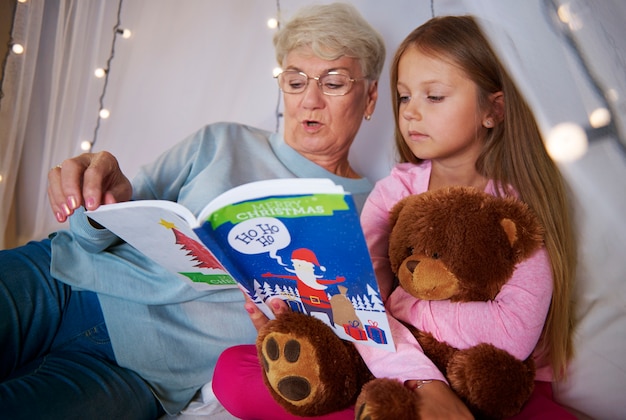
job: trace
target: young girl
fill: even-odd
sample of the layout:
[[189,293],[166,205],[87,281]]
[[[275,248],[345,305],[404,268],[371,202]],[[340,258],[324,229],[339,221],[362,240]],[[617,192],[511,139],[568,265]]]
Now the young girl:
[[[570,302],[576,262],[576,251],[564,183],[557,168],[545,151],[541,136],[531,111],[491,48],[473,18],[446,16],[432,19],[413,31],[398,48],[391,67],[391,85],[396,94],[393,104],[396,125],[395,140],[401,161],[389,176],[378,182],[363,209],[361,220],[382,294],[389,311],[397,353],[391,353],[368,346],[356,345],[374,376],[396,378],[422,395],[421,416],[427,418],[438,415],[444,418],[469,414],[445,393],[449,390],[442,375],[424,355],[413,337],[396,319],[427,329],[434,326],[439,339],[461,348],[488,341],[523,360],[533,353],[537,368],[536,387],[533,395],[518,417],[575,418],[552,400],[551,382],[562,378],[572,353],[572,310]],[[518,266],[514,274],[493,302],[463,303],[417,301],[399,289],[393,290],[393,276],[388,261],[389,211],[402,197],[452,185],[472,186],[495,195],[512,195],[527,203],[536,213],[545,230],[545,247]],[[257,326],[261,317],[251,304],[247,308]],[[238,353],[229,353],[228,358],[233,361]]]
[[[491,48],[473,18],[447,16],[432,19],[409,34],[398,49],[391,67],[391,86],[397,91],[393,106],[396,125],[395,140],[401,160],[388,177],[377,183],[363,210],[361,219],[383,296],[389,296],[385,304],[394,317],[420,328],[438,331],[438,338],[460,348],[487,341],[522,359],[533,354],[537,367],[536,386],[533,396],[520,415],[522,419],[538,413],[555,418],[574,418],[552,400],[551,382],[562,378],[572,353],[572,320],[571,295],[576,263],[576,250],[564,183],[557,167],[546,153],[540,133],[531,111]],[[393,205],[405,196],[452,185],[472,186],[495,195],[512,195],[527,203],[536,213],[545,229],[545,247],[517,267],[514,274],[493,302],[465,304],[461,303],[417,301],[401,289],[392,290],[393,277],[387,257],[389,232],[388,214]],[[400,365],[403,371],[397,378],[411,383],[410,379],[438,379],[436,375],[419,377],[419,367],[410,373],[407,362],[412,356],[411,337],[401,334],[398,353],[390,356],[359,345],[359,350],[376,377],[389,376],[388,371]],[[403,339],[410,348],[403,352]]]

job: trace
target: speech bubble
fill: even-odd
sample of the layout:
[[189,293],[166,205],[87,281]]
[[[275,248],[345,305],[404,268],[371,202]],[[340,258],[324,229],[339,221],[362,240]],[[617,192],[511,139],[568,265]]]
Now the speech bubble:
[[291,240],[289,232],[284,224],[279,219],[264,217],[260,217],[239,223],[232,228],[228,235],[228,241],[231,247],[244,254],[250,255],[254,254],[269,253],[270,257],[278,261],[279,264],[284,265],[277,254],[278,250],[285,248],[290,244]]

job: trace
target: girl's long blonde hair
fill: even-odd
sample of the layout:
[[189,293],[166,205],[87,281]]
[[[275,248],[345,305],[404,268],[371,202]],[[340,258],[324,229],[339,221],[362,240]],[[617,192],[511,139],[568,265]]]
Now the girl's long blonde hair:
[[[534,210],[545,230],[545,245],[550,257],[554,287],[550,309],[535,354],[539,358],[547,358],[557,379],[563,378],[566,372],[567,363],[573,355],[572,338],[574,325],[573,296],[577,251],[572,219],[565,182],[558,168],[547,153],[535,118],[527,103],[500,62],[472,16],[443,16],[434,18],[414,30],[400,45],[394,57],[391,68],[391,92],[397,91],[399,57],[409,48],[417,48],[421,52],[430,56],[440,58],[457,65],[479,88],[479,104],[482,110],[489,106],[488,99],[490,94],[501,91],[504,96],[504,117],[502,122],[489,130],[481,153],[476,163],[476,168],[479,173],[502,186],[511,185],[519,194],[520,198]],[[415,157],[406,144],[399,129],[399,99],[397,94],[393,96],[392,104],[396,127],[394,138],[401,162],[421,163],[421,159]]]

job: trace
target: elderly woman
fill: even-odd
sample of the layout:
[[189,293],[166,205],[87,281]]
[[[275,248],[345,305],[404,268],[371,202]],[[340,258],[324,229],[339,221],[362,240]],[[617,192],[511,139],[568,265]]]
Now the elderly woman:
[[284,95],[284,135],[233,123],[218,123],[203,128],[142,169],[132,182],[122,173],[115,158],[106,152],[82,155],[66,160],[49,173],[49,203],[60,223],[70,218],[70,230],[56,232],[51,239],[0,252],[0,413],[7,418],[115,418],[154,419],[166,412],[174,415],[186,406],[201,386],[211,380],[217,358],[225,348],[241,343],[252,343],[257,334],[243,307],[243,296],[238,290],[196,291],[104,229],[92,225],[84,212],[103,203],[148,199],[176,200],[197,213],[207,201],[236,185],[260,179],[296,177],[329,177],[352,193],[360,206],[373,186],[357,174],[348,161],[349,150],[364,118],[368,121],[375,109],[378,83],[386,51],[381,37],[351,6],[335,4],[310,8],[294,20],[298,38],[283,30],[276,38],[277,57],[284,70],[277,78]]

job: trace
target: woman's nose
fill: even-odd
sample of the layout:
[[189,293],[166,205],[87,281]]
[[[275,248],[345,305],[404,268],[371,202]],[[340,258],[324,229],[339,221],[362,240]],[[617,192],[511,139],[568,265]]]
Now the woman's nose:
[[318,108],[323,106],[324,102],[324,95],[321,90],[316,80],[309,80],[309,82],[305,89],[302,93],[303,97],[302,103],[304,107],[309,108]]

